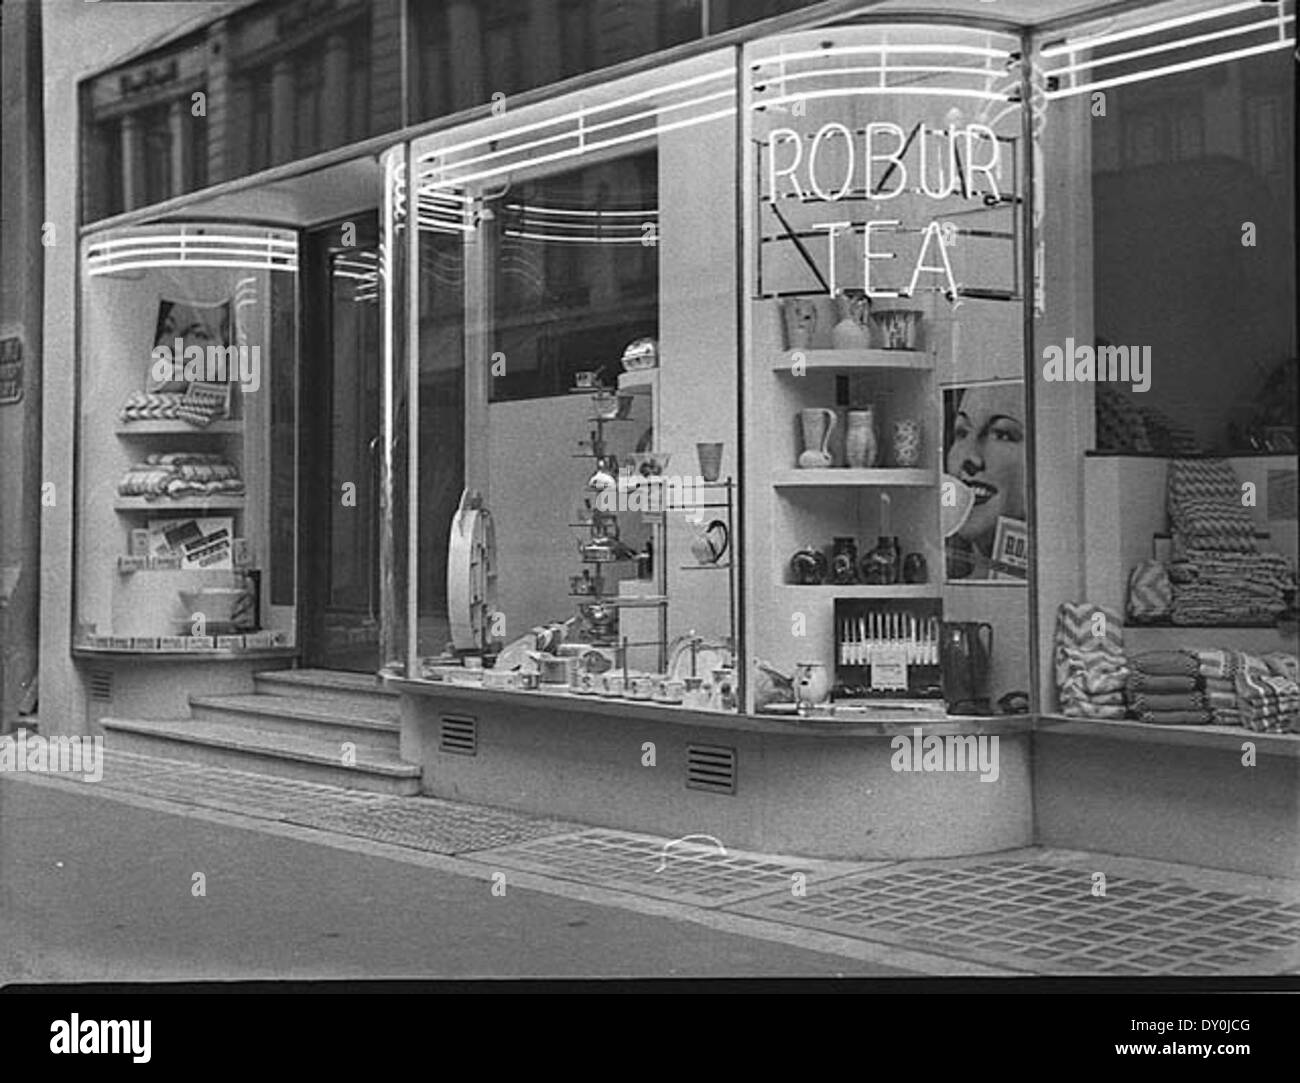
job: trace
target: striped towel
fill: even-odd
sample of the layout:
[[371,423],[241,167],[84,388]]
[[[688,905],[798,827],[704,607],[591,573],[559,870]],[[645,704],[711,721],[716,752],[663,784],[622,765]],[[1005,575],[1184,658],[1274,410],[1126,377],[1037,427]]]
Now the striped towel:
[[1200,675],[1205,678],[1222,678],[1229,679],[1233,676],[1235,664],[1235,656],[1231,651],[1216,649],[1195,650],[1198,661]]
[[1132,669],[1151,676],[1184,676],[1195,677],[1199,675],[1200,664],[1196,655],[1191,652],[1183,650],[1166,650],[1164,651],[1148,651],[1128,656],[1129,665]]
[[1198,691],[1200,686],[1198,677],[1179,675],[1153,675],[1136,670],[1131,672],[1126,684],[1127,691],[1131,694],[1142,693],[1166,694],[1171,693],[1188,693]]
[[1137,693],[1129,697],[1129,705],[1141,716],[1153,713],[1200,711],[1206,708],[1205,698],[1199,691],[1190,693],[1160,694]]

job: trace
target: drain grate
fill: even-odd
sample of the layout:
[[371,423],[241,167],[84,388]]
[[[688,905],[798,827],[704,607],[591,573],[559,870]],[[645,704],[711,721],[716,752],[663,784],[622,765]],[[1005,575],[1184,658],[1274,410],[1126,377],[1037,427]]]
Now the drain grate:
[[802,899],[788,894],[752,900],[732,908],[739,912],[917,950],[935,952],[986,964],[1046,974],[1159,975],[1213,975],[1280,973],[1300,964],[1300,905],[1238,893],[1205,890],[1181,882],[1110,878],[1105,897],[1092,897],[1090,873],[1084,869],[1027,862],[990,862],[950,867],[913,863],[815,886]]
[[349,807],[322,803],[292,810],[285,818],[302,825],[441,854],[456,854],[509,845],[531,839],[573,831],[577,824],[534,818],[487,807],[459,804],[426,797],[382,797],[377,802]]
[[[474,855],[476,861],[531,871],[567,880],[627,890],[641,894],[714,907],[771,892],[791,893],[795,887],[863,867],[725,852],[707,836],[694,835],[677,840],[593,828],[576,834],[553,837]],[[804,881],[796,881],[795,874],[802,874]]]

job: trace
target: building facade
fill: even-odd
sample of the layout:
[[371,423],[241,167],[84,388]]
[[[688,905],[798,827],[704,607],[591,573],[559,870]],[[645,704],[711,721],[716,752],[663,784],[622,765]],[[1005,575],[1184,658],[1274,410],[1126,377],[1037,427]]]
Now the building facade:
[[[948,855],[1043,843],[1160,854],[1258,871],[1295,868],[1295,755],[1296,375],[1293,118],[1294,4],[835,3],[297,1],[293,3],[45,5],[46,213],[42,478],[57,496],[42,512],[40,715],[46,728],[91,731],[129,719],[185,721],[192,696],[243,694],[267,668],[379,675],[402,700],[401,752],[427,792],[678,834],[706,818],[743,846],[845,857]],[[1242,796],[1237,749],[1247,728],[1263,750],[1268,814],[1199,828],[1198,790]],[[981,772],[925,768],[921,730],[965,750],[996,737],[1002,759]],[[1163,798],[1144,794],[1134,746],[1155,757]],[[1119,786],[1129,827],[1116,830],[1097,797]],[[896,738],[916,739],[919,755],[900,769]]]

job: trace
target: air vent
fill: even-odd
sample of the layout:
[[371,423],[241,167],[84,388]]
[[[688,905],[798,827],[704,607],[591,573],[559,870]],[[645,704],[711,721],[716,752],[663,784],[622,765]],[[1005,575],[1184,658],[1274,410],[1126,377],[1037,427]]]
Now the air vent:
[[112,672],[108,670],[97,670],[90,670],[88,682],[88,693],[91,700],[98,703],[110,703],[112,698]]
[[467,716],[445,716],[440,716],[439,750],[450,754],[475,756],[477,749],[477,723],[475,718]]
[[689,745],[687,749],[687,773],[686,784],[688,788],[723,794],[734,794],[736,781],[736,749],[726,747]]

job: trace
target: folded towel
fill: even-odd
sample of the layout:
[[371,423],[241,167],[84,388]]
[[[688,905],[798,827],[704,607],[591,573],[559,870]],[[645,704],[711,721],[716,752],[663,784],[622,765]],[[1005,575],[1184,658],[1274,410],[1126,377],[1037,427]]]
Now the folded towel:
[[1184,693],[1197,691],[1199,687],[1198,677],[1186,676],[1159,676],[1137,671],[1130,673],[1127,683],[1127,689],[1131,695],[1139,692],[1156,693]]
[[1064,705],[1061,712],[1067,716],[1122,720],[1127,717],[1126,707],[1120,706],[1100,706],[1083,701]]
[[1207,677],[1203,679],[1203,687],[1206,692],[1227,692],[1235,694],[1235,679],[1214,677]]
[[1226,678],[1232,675],[1234,663],[1234,657],[1231,651],[1217,649],[1195,650],[1201,676]]
[[1196,656],[1188,651],[1176,650],[1142,652],[1128,657],[1130,668],[1152,676],[1187,676],[1194,677],[1199,675],[1199,662]]
[[1138,715],[1138,720],[1150,724],[1175,724],[1204,725],[1213,723],[1212,716],[1208,710],[1198,711],[1175,711],[1155,712]]
[[1206,702],[1202,694],[1197,692],[1170,694],[1151,694],[1139,692],[1129,697],[1130,706],[1141,713],[1200,711],[1205,709]]
[[1062,702],[1082,702],[1098,706],[1122,706],[1127,702],[1125,695],[1122,691],[1094,694],[1084,694],[1074,691],[1064,690],[1062,694]]

